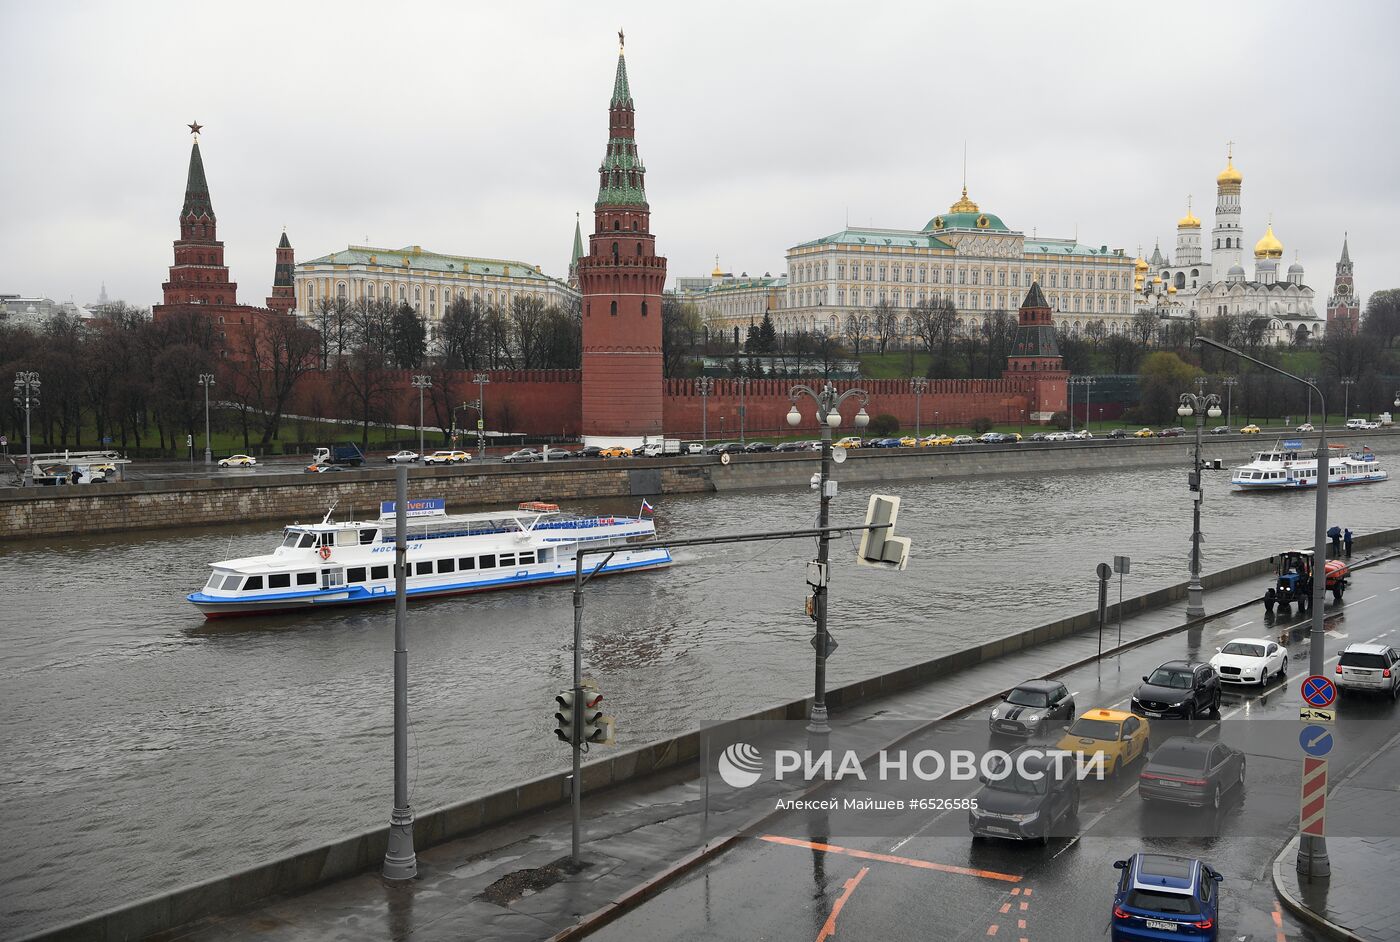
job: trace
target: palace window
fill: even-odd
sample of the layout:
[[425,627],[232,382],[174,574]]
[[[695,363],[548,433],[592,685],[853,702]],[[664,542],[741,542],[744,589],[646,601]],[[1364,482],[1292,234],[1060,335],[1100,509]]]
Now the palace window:
[[998,272],[998,284],[1004,287],[1006,284],[1006,270],[1002,270]]
[[958,269],[958,284],[966,284],[966,277],[967,273],[965,269]]
[[879,280],[882,282],[886,280],[886,266],[883,264],[879,264]]
[[1097,283],[1098,289],[1103,290],[1105,287],[1105,277],[1103,274],[1099,274],[1097,278]]
[[1081,288],[1081,274],[1076,272],[1074,275],[1074,288]]

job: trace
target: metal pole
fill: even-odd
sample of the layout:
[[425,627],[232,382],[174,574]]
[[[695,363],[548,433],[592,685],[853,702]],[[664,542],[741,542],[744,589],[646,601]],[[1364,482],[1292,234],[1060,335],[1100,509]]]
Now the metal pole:
[[25,394],[25,433],[26,455],[26,466],[24,480],[25,486],[32,486],[34,482],[33,473],[32,443],[31,434],[31,401],[27,388]]
[[205,411],[205,437],[204,461],[207,466],[212,463],[212,454],[211,450],[209,390],[214,383],[214,375],[210,373],[200,375],[200,383],[204,387]]
[[[829,581],[829,535],[825,532],[829,517],[828,481],[830,474],[832,439],[831,426],[827,422],[828,407],[823,403],[817,412],[821,425],[822,455],[820,469],[820,496],[818,526],[822,531],[818,541],[818,568],[827,573],[822,585],[814,589],[816,616],[814,698],[807,732],[819,734],[829,733],[828,712],[825,701],[827,633],[827,585]],[[823,392],[824,398],[831,389],[829,385]]]
[[582,665],[581,656],[583,596],[583,556],[577,552],[576,545],[574,584],[573,688],[572,751],[571,802],[571,861],[575,867],[581,866],[580,845],[581,813],[581,745],[580,740],[583,715]]
[[1069,390],[1069,410],[1070,432],[1074,433],[1074,388],[1076,384],[1075,378],[1071,377],[1068,382]]
[[[1315,507],[1312,616],[1309,637],[1309,669],[1311,674],[1323,675],[1325,666],[1325,638],[1323,610],[1325,590],[1325,541],[1327,506],[1327,488],[1331,462],[1326,452],[1325,424],[1318,431],[1319,446],[1317,495]],[[1325,837],[1302,834],[1295,865],[1298,872],[1310,878],[1330,878],[1330,866]],[[1217,348],[1308,386],[1310,390],[1317,389],[1310,382],[1218,342],[1199,336],[1194,340]],[[1325,400],[1318,388],[1318,393],[1325,415]]]
[[743,378],[738,380],[740,401],[739,408],[740,432],[740,444],[745,445],[746,418],[744,397],[746,382]]
[[407,465],[399,462],[396,467],[395,538],[395,573],[396,589],[394,659],[394,802],[382,875],[388,880],[409,880],[417,876],[417,868],[413,831],[414,817],[409,803],[407,774],[408,710],[407,690],[408,670],[406,611],[407,546],[406,533],[407,505]]
[[1200,516],[1203,495],[1201,475],[1201,453],[1202,431],[1205,417],[1204,404],[1198,396],[1195,408],[1195,443],[1193,463],[1196,489],[1193,495],[1193,526],[1190,582],[1188,584],[1188,602],[1186,614],[1188,618],[1201,618],[1206,614],[1203,605],[1203,588],[1201,581],[1200,545],[1201,541]]

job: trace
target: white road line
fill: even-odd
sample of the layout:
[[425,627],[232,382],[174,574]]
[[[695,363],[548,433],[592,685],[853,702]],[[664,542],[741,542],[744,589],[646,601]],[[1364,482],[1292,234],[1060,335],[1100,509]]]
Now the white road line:
[[950,808],[936,815],[930,819],[922,826],[911,834],[899,841],[891,847],[890,853],[897,851],[910,841],[925,832],[938,821],[949,814],[953,809]]
[[1389,590],[1387,591],[1391,592],[1400,591],[1400,585]]
[[1235,626],[1232,630],[1240,630],[1253,624],[1254,624],[1254,621],[1249,621],[1242,624]]
[[1375,598],[1377,596],[1373,594],[1364,598],[1352,601],[1353,602],[1347,603],[1352,606],[1360,604]]

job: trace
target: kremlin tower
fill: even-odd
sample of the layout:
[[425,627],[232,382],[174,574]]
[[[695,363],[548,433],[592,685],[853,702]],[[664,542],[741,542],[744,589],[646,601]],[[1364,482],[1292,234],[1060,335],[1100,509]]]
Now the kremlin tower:
[[609,138],[600,171],[594,226],[587,253],[577,258],[576,269],[582,296],[582,428],[585,445],[638,445],[662,435],[663,377],[661,307],[667,260],[655,254],[644,184],[645,168],[638,155],[635,139],[635,116],[623,52],[620,47],[614,86],[609,107]]
[[1352,263],[1350,259],[1348,239],[1344,236],[1344,242],[1341,256],[1337,264],[1333,290],[1328,302],[1326,312],[1327,330],[1335,328],[1352,334],[1356,333],[1359,327],[1361,314],[1360,303],[1355,291]]
[[277,248],[272,293],[266,300],[266,304],[269,309],[284,314],[291,314],[295,308],[294,277],[295,262],[293,249],[284,230]]

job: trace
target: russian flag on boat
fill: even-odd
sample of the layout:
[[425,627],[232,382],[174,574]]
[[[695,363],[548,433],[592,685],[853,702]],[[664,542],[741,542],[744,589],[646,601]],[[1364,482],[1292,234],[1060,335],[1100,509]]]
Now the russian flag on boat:
[[654,513],[654,507],[644,498],[641,503],[640,513]]

